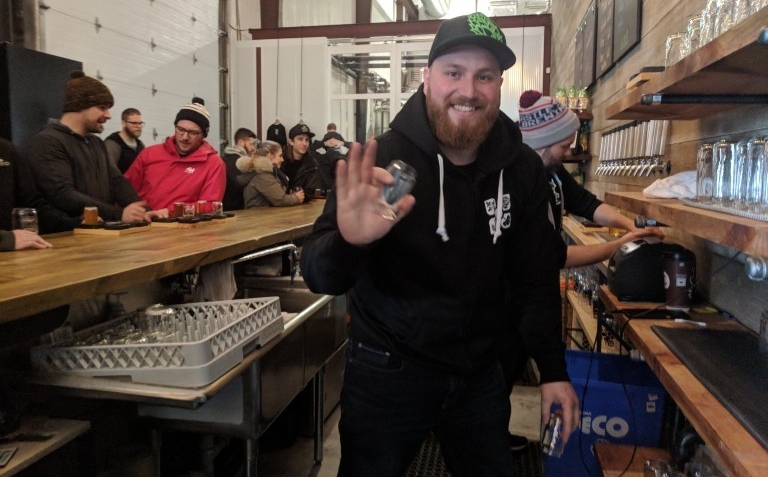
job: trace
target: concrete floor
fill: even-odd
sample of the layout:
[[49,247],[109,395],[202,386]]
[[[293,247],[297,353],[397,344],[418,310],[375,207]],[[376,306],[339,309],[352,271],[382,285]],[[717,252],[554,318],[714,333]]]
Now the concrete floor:
[[[260,476],[279,477],[335,477],[340,459],[340,453],[338,427],[339,409],[337,408],[326,421],[323,448],[323,461],[315,466],[313,451],[314,446],[313,439],[308,437],[299,437],[291,447],[262,449],[259,456],[258,471]],[[538,387],[524,386],[516,386],[510,398],[512,406],[512,417],[510,421],[510,432],[527,437],[530,441],[538,441],[540,434],[540,393]]]

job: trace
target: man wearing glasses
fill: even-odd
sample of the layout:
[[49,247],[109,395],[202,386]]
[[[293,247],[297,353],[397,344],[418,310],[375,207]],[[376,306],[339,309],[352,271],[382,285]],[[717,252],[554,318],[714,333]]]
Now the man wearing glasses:
[[111,163],[117,166],[122,173],[126,172],[137,156],[144,148],[144,143],[138,138],[141,136],[143,127],[145,123],[142,119],[140,111],[134,108],[127,108],[121,113],[122,125],[122,130],[113,133],[104,140]]
[[175,132],[162,143],[145,148],[138,156],[125,175],[141,197],[159,217],[167,217],[175,202],[195,203],[200,200],[213,201],[222,201],[226,186],[226,166],[214,148],[205,140],[210,126],[210,115],[201,98],[194,97],[191,103],[181,108],[175,119]]

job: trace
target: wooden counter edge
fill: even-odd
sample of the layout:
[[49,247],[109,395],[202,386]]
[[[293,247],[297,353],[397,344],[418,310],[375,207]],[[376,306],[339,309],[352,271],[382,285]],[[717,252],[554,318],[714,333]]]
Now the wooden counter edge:
[[595,456],[599,464],[603,477],[644,477],[644,461],[647,459],[658,459],[670,462],[670,454],[666,449],[647,447],[619,444],[597,441],[594,445],[594,450]]
[[660,339],[651,328],[652,324],[677,327],[687,327],[691,325],[677,324],[667,320],[631,320],[627,326],[627,336],[638,349],[648,364],[681,410],[721,462],[734,477],[763,477],[768,475],[768,452],[706,388]]
[[[7,444],[1,447],[18,447],[17,451],[6,466],[0,469],[0,476],[12,476],[29,467],[41,459],[70,442],[90,429],[90,422],[81,420],[36,418],[26,418],[22,417],[21,428],[16,432],[41,432],[54,434],[49,440],[38,442],[20,442]],[[45,428],[41,429],[34,423],[38,421]]]

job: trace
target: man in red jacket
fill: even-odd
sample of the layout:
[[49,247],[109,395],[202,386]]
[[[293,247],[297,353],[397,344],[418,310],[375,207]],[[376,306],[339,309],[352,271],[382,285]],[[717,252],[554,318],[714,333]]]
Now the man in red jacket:
[[125,175],[141,197],[159,217],[167,216],[168,209],[172,209],[174,202],[222,201],[226,186],[226,166],[214,148],[205,140],[210,126],[210,115],[201,98],[193,98],[192,102],[181,109],[175,117],[175,134],[167,138],[163,143],[147,147],[140,153]]

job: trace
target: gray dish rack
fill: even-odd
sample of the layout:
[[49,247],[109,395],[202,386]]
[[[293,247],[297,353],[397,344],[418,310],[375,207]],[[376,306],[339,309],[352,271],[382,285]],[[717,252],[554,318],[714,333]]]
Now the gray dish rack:
[[135,382],[184,387],[199,387],[211,383],[241,361],[246,353],[265,344],[284,330],[284,323],[278,296],[167,306],[175,311],[172,319],[175,340],[151,343],[74,345],[88,342],[119,327],[135,325],[142,314],[137,312],[77,332],[67,342],[37,346],[31,349],[31,363],[38,369],[50,372],[61,372],[87,376],[114,377],[126,376]]

